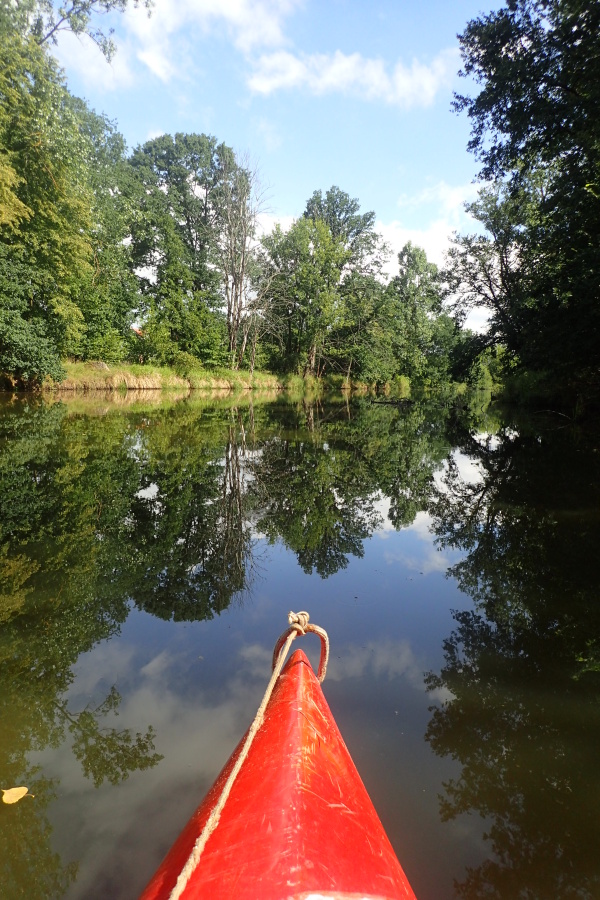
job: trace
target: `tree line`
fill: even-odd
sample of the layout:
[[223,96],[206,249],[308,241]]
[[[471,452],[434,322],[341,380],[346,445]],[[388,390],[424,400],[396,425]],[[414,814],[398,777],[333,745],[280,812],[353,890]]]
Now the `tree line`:
[[1,368],[25,382],[61,375],[61,360],[67,357],[118,362],[129,359],[173,366],[183,374],[197,366],[260,367],[317,376],[330,371],[379,381],[443,368],[441,346],[453,339],[454,325],[441,307],[439,275],[418,248],[404,248],[399,276],[387,284],[381,273],[389,252],[374,229],[375,213],[360,213],[359,204],[338,188],[315,192],[289,231],[277,227],[260,241],[257,231],[261,202],[257,173],[227,145],[203,134],[163,135],[128,152],[115,125],[70,94],[50,53],[34,31],[17,31],[6,7],[3,32],[7,63],[0,78],[3,118],[0,123],[3,148],[0,313]]
[[[184,376],[197,367],[262,368],[276,372],[390,383],[401,376],[419,384],[461,379],[481,384],[518,370],[557,377],[585,393],[600,385],[598,352],[599,92],[597,44],[600,4],[570,0],[507,0],[505,8],[470,21],[460,38],[465,74],[481,89],[473,96],[456,95],[454,107],[473,121],[469,148],[482,161],[480,196],[468,209],[481,225],[478,234],[456,235],[442,271],[409,242],[399,253],[397,275],[385,277],[390,252],[375,229],[375,216],[338,187],[315,191],[290,229],[258,235],[263,199],[257,173],[250,161],[210,135],[194,134],[163,135],[129,151],[115,124],[71,94],[51,52],[52,41],[62,28],[90,35],[108,57],[114,50],[110,39],[93,25],[94,13],[126,8],[127,0],[76,0],[57,13],[49,0],[0,0],[0,369],[22,384],[37,384],[47,375],[60,380],[63,360],[139,361],[172,366]],[[487,332],[474,335],[462,326],[469,310],[481,306],[490,313]]]

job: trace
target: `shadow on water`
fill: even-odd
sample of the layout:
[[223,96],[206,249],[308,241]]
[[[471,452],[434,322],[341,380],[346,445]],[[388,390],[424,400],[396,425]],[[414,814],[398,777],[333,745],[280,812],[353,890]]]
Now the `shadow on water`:
[[84,701],[72,691],[78,659],[118,635],[134,612],[165,624],[206,623],[250,597],[262,581],[265,549],[285,548],[305,574],[330,581],[363,559],[368,540],[384,527],[406,529],[427,513],[440,548],[454,552],[450,574],[474,605],[455,613],[456,629],[444,643],[444,667],[426,677],[428,689],[451,699],[432,709],[426,738],[437,755],[458,760],[462,770],[445,784],[440,815],[447,821],[475,812],[485,817],[492,856],[456,879],[455,895],[467,897],[591,897],[598,888],[597,843],[598,776],[594,771],[599,734],[600,608],[597,601],[598,489],[600,470],[596,449],[570,431],[502,423],[502,416],[481,408],[461,411],[415,403],[403,409],[361,401],[350,404],[212,403],[189,398],[179,403],[135,403],[130,407],[22,400],[0,407],[0,770],[3,788],[26,783],[37,798],[0,811],[0,854],[4,895],[36,897],[76,896],[77,862],[63,861],[53,847],[49,811],[61,785],[34,762],[43,749],[69,745],[72,764],[95,787],[120,784],[135,773],[148,772],[161,761],[154,724],[140,714],[132,727],[119,727],[118,716],[125,704],[115,683]]
[[600,740],[600,602],[598,587],[598,548],[600,544],[600,456],[596,443],[548,418],[533,429],[530,422],[517,423],[484,436],[456,429],[454,442],[471,464],[467,477],[456,462],[449,465],[430,507],[440,547],[460,550],[465,556],[448,572],[474,601],[473,609],[454,613],[457,627],[444,643],[445,663],[441,671],[427,676],[430,689],[447,689],[452,699],[433,711],[426,737],[437,754],[450,756],[460,763],[461,774],[445,783],[440,808],[445,822],[470,812],[484,816],[493,856],[455,882],[455,896],[467,898],[590,898],[600,896],[598,849],[600,845],[598,759]]

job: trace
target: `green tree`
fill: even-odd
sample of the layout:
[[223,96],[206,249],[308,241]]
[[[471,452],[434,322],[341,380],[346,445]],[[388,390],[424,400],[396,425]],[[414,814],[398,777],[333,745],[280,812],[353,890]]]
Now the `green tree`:
[[131,169],[127,162],[125,141],[112,122],[94,112],[82,101],[71,97],[71,103],[87,145],[86,168],[91,189],[91,225],[89,238],[93,254],[93,265],[77,294],[76,301],[85,321],[85,334],[82,340],[81,355],[86,358],[118,363],[127,356],[131,346],[131,326],[139,303],[138,282],[132,270],[131,246],[128,240],[131,222],[136,214],[131,191]]
[[[485,225],[500,212],[505,219],[501,237],[491,230],[495,260],[494,277],[503,281],[506,321],[503,326],[506,336],[519,333],[519,358],[528,368],[557,373],[589,390],[597,390],[600,271],[596,249],[600,235],[599,173],[600,169],[600,64],[597,47],[600,13],[599,3],[579,0],[509,0],[502,9],[471,21],[460,38],[465,74],[482,87],[475,96],[457,95],[454,108],[468,113],[473,127],[469,147],[483,163],[481,177],[501,183],[499,190],[505,196],[493,212],[485,192],[476,211]],[[481,244],[474,248],[482,263],[480,270],[489,266],[482,256],[491,249]],[[507,246],[511,247],[504,274],[498,269]],[[532,185],[538,185],[536,201],[532,206]],[[481,303],[489,303],[489,295],[483,294]],[[508,246],[504,241],[510,230],[513,226]],[[523,204],[530,204],[524,219]]]
[[590,189],[598,184],[598,172],[593,165],[598,153],[600,98],[600,62],[597,52],[597,36],[600,25],[600,9],[597,3],[578,0],[507,0],[505,7],[469,22],[460,39],[465,74],[483,87],[476,96],[457,95],[454,104],[456,111],[467,111],[474,127],[469,147],[484,163],[482,177],[495,179],[537,169],[541,163],[553,166],[558,159],[575,175],[585,173]]
[[343,312],[329,338],[328,345],[328,361],[332,369],[340,369],[348,380],[352,377],[371,382],[389,382],[397,372],[392,345],[393,339],[393,323],[391,319],[388,295],[382,278],[371,272],[354,269],[345,273],[340,289]]
[[424,250],[408,242],[398,254],[399,274],[391,280],[386,290],[388,327],[391,331],[391,346],[397,373],[417,382],[426,379],[440,380],[447,377],[450,357],[455,334],[454,324],[443,310],[442,301],[443,295],[441,275],[436,265],[428,261]]
[[337,186],[333,186],[324,194],[319,190],[315,191],[308,201],[303,216],[315,222],[320,220],[327,225],[334,239],[342,242],[348,252],[349,263],[355,264],[375,254],[381,243],[379,235],[374,231],[375,213],[371,211],[361,214],[359,200],[351,198]]
[[[86,144],[57,67],[51,57],[30,38],[22,38],[16,31],[1,29],[0,35],[3,63],[0,79],[0,148],[13,173],[14,193],[27,213],[16,220],[12,201],[8,198],[8,212],[0,216],[6,223],[0,230],[0,251],[5,267],[0,291],[0,311],[2,315],[2,358],[0,368],[5,371],[21,359],[16,375],[28,381],[40,380],[46,373],[57,374],[59,357],[79,351],[85,327],[82,314],[76,302],[78,288],[91,271],[92,249],[89,241],[91,193],[86,176]],[[10,338],[13,327],[19,335],[18,343]]]
[[269,278],[270,311],[273,319],[272,332],[277,334],[284,349],[284,363],[289,370],[300,369],[304,374],[317,375],[321,373],[327,355],[329,334],[343,315],[343,306],[339,291],[341,272],[349,257],[349,251],[341,240],[335,238],[327,224],[321,219],[300,218],[286,233],[278,226],[261,241],[266,254],[263,277]]
[[[150,353],[162,362],[173,363],[179,350],[210,363],[220,351],[213,342],[219,331],[219,273],[212,264],[215,241],[215,197],[219,184],[222,158],[233,158],[232,150],[205,135],[179,133],[174,136],[164,135],[137,148],[131,156],[130,163],[135,176],[131,186],[132,202],[137,202],[138,210],[131,225],[133,261],[138,270],[143,299],[144,329]],[[226,361],[226,342],[220,350]]]
[[74,0],[58,8],[49,0],[0,0],[0,255],[3,270],[0,279],[0,370],[21,384],[36,385],[47,375],[61,379],[60,360],[66,356],[94,356],[115,361],[125,356],[136,283],[128,270],[124,201],[120,188],[125,148],[122,138],[105,118],[97,116],[66,90],[62,74],[48,49],[62,30],[91,36],[109,57],[113,49],[110,37],[93,26],[94,14],[126,9],[127,0]]
[[352,198],[335,185],[324,194],[316,190],[307,203],[304,217],[315,222],[320,221],[326,224],[334,238],[345,248],[346,258],[340,271],[339,288],[339,314],[328,338],[327,365],[330,370],[344,372],[348,379],[353,373],[356,377],[372,381],[386,381],[395,372],[390,368],[389,335],[386,327],[388,313],[383,289],[385,281],[383,268],[390,251],[374,228],[375,212],[360,213],[359,199]]

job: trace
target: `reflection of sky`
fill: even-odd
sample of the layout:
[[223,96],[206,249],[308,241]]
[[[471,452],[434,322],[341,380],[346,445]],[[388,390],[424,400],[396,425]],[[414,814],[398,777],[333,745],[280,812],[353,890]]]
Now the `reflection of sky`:
[[[397,532],[384,527],[364,544],[364,559],[350,558],[347,568],[326,580],[304,574],[293,556],[280,545],[256,548],[269,557],[249,597],[208,623],[167,623],[133,610],[118,637],[79,658],[68,704],[73,711],[100,704],[114,683],[123,698],[118,716],[107,719],[107,725],[143,732],[151,724],[156,732],[156,750],[165,757],[155,768],[133,774],[122,785],[95,787],[83,777],[67,744],[34,755],[46,775],[60,778],[59,797],[50,810],[55,846],[65,860],[79,860],[79,877],[68,894],[69,898],[135,897],[251,722],[268,680],[272,647],[287,624],[288,609],[308,609],[312,620],[329,630],[333,653],[323,690],[392,841],[420,900],[452,898],[452,879],[464,876],[464,865],[479,863],[483,854],[478,825],[462,820],[445,826],[440,822],[437,796],[454,769],[451,761],[435,758],[424,740],[431,703],[443,698],[426,695],[422,674],[442,665],[442,643],[454,627],[450,610],[470,605],[444,573],[453,558],[434,549],[427,516],[420,513],[412,526]],[[319,650],[317,638],[307,636],[302,645],[316,666]],[[436,866],[427,862],[435,852]]]

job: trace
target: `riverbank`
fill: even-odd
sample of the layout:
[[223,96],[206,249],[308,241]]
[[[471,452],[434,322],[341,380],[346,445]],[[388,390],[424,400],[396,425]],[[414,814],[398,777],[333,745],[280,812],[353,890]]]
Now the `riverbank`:
[[[411,397],[411,385],[409,379],[398,375],[389,383],[381,384],[347,380],[342,374],[330,374],[319,378],[294,374],[277,375],[262,371],[218,369],[199,369],[183,374],[170,367],[147,364],[110,364],[100,361],[65,361],[62,365],[66,376],[60,381],[47,378],[36,388],[24,385],[7,375],[0,376],[0,391],[10,393],[40,393],[46,397],[58,397],[115,394],[121,396],[132,394],[142,396],[145,392],[184,396],[192,392],[199,392],[214,397],[230,395],[281,395],[290,400],[298,399],[311,400],[331,395],[344,396],[382,397],[392,400],[405,400]],[[442,392],[457,396],[465,392],[466,385],[452,384],[424,390],[426,395]],[[417,396],[422,396],[422,385],[417,391]]]
[[173,368],[149,365],[129,364],[109,365],[101,361],[67,362],[62,364],[67,374],[60,383],[47,378],[41,386],[42,394],[80,394],[113,392],[118,393],[152,391],[180,392],[199,391],[213,395],[233,393],[253,393],[284,394],[289,397],[316,397],[331,392],[356,395],[381,394],[405,397],[410,395],[409,379],[397,378],[393,385],[380,386],[359,382],[348,382],[342,375],[319,378],[290,374],[278,376],[264,371],[231,370],[225,369],[197,370],[181,375]]
[[199,370],[184,376],[180,375],[173,369],[166,367],[133,364],[129,365],[108,365],[101,361],[65,362],[66,377],[60,382],[47,379],[42,386],[42,393],[72,392],[81,393],[114,391],[119,392],[153,390],[169,391],[202,390],[212,392],[262,391],[275,392],[285,390],[286,384],[270,373],[224,370]]

